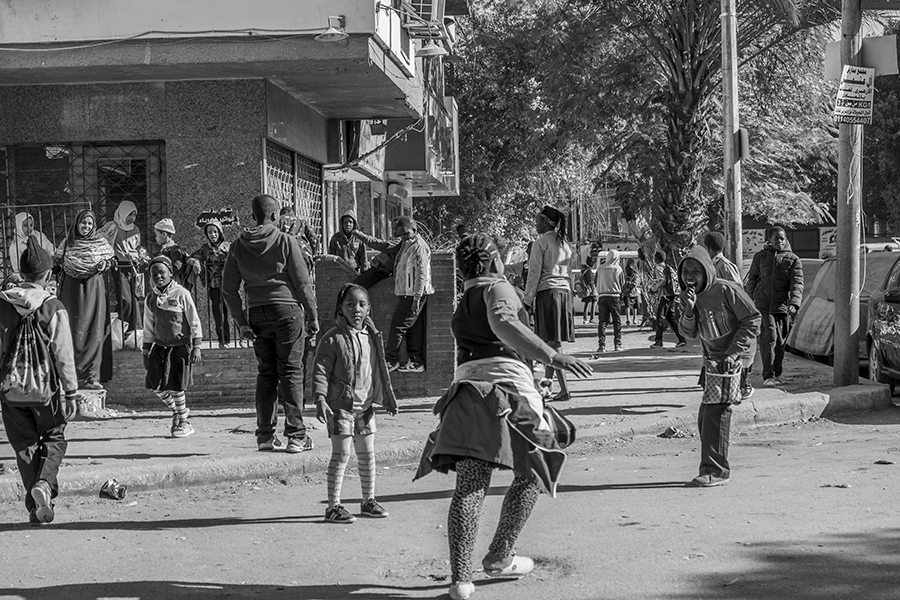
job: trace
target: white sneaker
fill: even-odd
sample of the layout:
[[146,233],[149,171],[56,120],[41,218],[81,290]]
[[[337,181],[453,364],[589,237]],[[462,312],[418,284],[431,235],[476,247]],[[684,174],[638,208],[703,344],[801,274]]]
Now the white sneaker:
[[468,600],[474,592],[475,588],[474,584],[471,582],[458,582],[451,585],[449,589],[449,595],[452,600]]
[[519,578],[525,576],[533,570],[534,566],[534,561],[528,557],[522,556],[513,556],[510,564],[505,567],[495,567],[483,562],[484,572],[490,578]]
[[767,387],[775,387],[776,385],[776,380],[773,378],[769,378],[764,381],[764,386]]

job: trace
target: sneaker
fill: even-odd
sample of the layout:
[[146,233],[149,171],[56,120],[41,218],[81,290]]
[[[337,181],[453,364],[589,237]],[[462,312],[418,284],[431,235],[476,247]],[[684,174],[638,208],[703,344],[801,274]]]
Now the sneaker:
[[177,413],[173,413],[170,428],[170,435],[174,437],[174,434],[180,420],[180,419]]
[[372,497],[361,504],[360,514],[365,517],[374,518],[383,518],[388,517],[389,513]]
[[186,420],[180,420],[177,425],[173,428],[172,432],[172,436],[176,438],[183,438],[192,435],[195,431],[192,425]]
[[525,576],[533,570],[534,566],[534,561],[528,557],[512,555],[510,564],[501,567],[499,562],[488,562],[487,557],[482,561],[485,575],[491,578],[519,578]]
[[597,350],[597,353],[605,353],[606,351],[605,347],[603,346],[599,346]]
[[698,487],[714,487],[728,484],[729,478],[723,478],[709,474],[704,474],[696,477],[691,481],[691,485]]
[[475,585],[471,582],[458,582],[452,584],[449,589],[449,597],[453,600],[467,600],[471,597],[475,590]]
[[686,346],[687,344],[688,343],[684,340],[680,340],[675,346],[676,348],[680,348]]
[[405,366],[399,367],[398,372],[425,372],[425,365],[417,361],[409,360]]
[[228,342],[220,342],[219,344],[219,348],[222,349],[229,349],[234,348],[232,344]]
[[283,442],[276,436],[274,436],[267,440],[258,443],[258,451],[263,452],[268,452],[284,450],[285,446]]
[[774,384],[775,386],[779,386],[783,385],[783,381],[781,380],[780,376],[776,376],[774,379]]
[[620,344],[615,345],[615,350],[617,352],[623,351],[623,346]]
[[80,389],[87,390],[103,390],[104,388],[100,383],[92,380],[88,380],[83,383],[80,387]]
[[44,523],[38,519],[34,511],[29,511],[29,524],[33,527],[38,527],[44,525]]
[[662,341],[658,341],[649,347],[652,348],[663,348],[663,343]]
[[295,454],[313,450],[313,442],[308,436],[303,438],[289,438],[287,443],[286,452],[290,454]]
[[326,509],[325,515],[325,521],[330,523],[343,524],[348,524],[356,521],[356,517],[352,515],[341,505],[337,505]]
[[392,372],[397,371],[400,367],[399,362],[397,361],[387,361],[387,364],[388,372]]
[[774,387],[776,386],[776,382],[774,378],[769,378],[764,380],[764,386],[767,387]]
[[31,495],[36,504],[34,511],[34,515],[37,521],[41,523],[49,523],[53,521],[54,517],[54,510],[51,503],[51,498],[52,494],[49,484],[44,480],[39,480],[34,486],[31,491]]
[[748,399],[754,394],[755,390],[752,385],[748,385],[742,389],[742,400],[744,400]]

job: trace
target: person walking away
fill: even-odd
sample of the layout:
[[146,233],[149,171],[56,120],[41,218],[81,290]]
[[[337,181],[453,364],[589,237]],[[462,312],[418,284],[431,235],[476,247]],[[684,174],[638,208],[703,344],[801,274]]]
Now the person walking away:
[[[62,303],[45,289],[53,266],[51,255],[45,251],[37,237],[28,237],[18,263],[22,283],[0,293],[0,338],[2,342],[2,364],[17,357],[16,345],[20,327],[31,317],[37,336],[44,340],[43,346],[49,351],[43,371],[51,375],[50,385],[53,392],[48,404],[29,406],[10,403],[10,389],[0,390],[0,412],[8,440],[15,454],[17,466],[25,492],[25,504],[32,526],[52,522],[55,516],[53,501],[59,494],[58,474],[67,449],[65,434],[66,424],[76,413],[76,393],[78,385],[68,315]],[[4,366],[2,377],[5,382],[11,374]]]
[[99,230],[99,234],[104,237],[114,250],[116,262],[112,275],[117,302],[118,319],[124,324],[123,339],[132,332],[142,327],[141,310],[140,302],[144,295],[144,270],[149,262],[150,257],[141,245],[140,231],[135,225],[137,210],[133,202],[126,200],[119,204],[114,214],[113,220],[103,225]]
[[639,316],[641,301],[641,292],[640,273],[635,267],[633,260],[628,260],[624,270],[624,282],[622,290],[622,298],[625,311],[626,321],[626,325],[640,325]]
[[619,262],[619,251],[612,249],[608,251],[606,261],[597,268],[596,283],[598,310],[598,352],[602,353],[606,351],[606,324],[611,322],[614,334],[614,351],[622,351],[621,299],[624,282],[624,274]]
[[770,387],[781,385],[785,344],[792,320],[800,308],[804,286],[804,279],[801,259],[792,252],[783,227],[773,227],[763,249],[755,254],[752,261],[745,288],[762,316],[760,340],[760,352],[764,385]]
[[[719,374],[739,371],[742,384],[741,399],[748,398],[753,391],[747,382],[747,371],[754,358],[756,339],[760,330],[761,315],[738,282],[717,278],[714,265],[707,251],[696,245],[680,263],[678,274],[682,289],[681,300],[684,309],[679,324],[680,331],[687,337],[700,339],[707,368],[715,367]],[[698,427],[701,445],[701,456],[699,475],[690,482],[698,487],[713,487],[727,483],[731,477],[728,456],[732,410],[730,401],[716,403],[701,403],[698,418]]]
[[393,240],[383,240],[364,234],[358,229],[354,230],[354,235],[360,238],[368,246],[381,252],[370,261],[369,267],[357,276],[353,283],[359,285],[367,290],[371,289],[374,285],[393,274],[396,258],[400,251],[403,241],[400,237],[398,226],[399,219],[392,222],[392,230]]
[[60,244],[54,255],[54,265],[61,270],[58,288],[58,296],[70,317],[70,321],[76,372],[80,388],[92,390],[104,389],[101,383],[101,367],[103,363],[103,347],[110,333],[110,322],[104,274],[114,264],[114,251],[104,238],[97,233],[95,216],[89,208],[78,212],[65,238]]
[[191,264],[195,273],[204,281],[216,331],[217,341],[220,348],[231,348],[231,342],[228,310],[222,294],[222,275],[225,263],[229,253],[230,245],[224,238],[224,232],[221,222],[217,219],[212,219],[204,228],[204,233],[207,241],[196,251],[191,256]]
[[166,256],[157,256],[150,262],[151,292],[146,296],[142,355],[147,372],[145,382],[146,388],[154,391],[173,413],[170,434],[176,438],[188,437],[195,432],[189,421],[190,412],[186,405],[186,390],[192,383],[192,367],[200,362],[202,335],[201,323],[191,294],[175,280],[171,261]]
[[593,323],[595,319],[595,312],[597,308],[597,301],[595,275],[593,269],[595,262],[594,258],[589,256],[581,266],[580,277],[580,281],[582,289],[583,315],[583,323]]
[[514,478],[504,497],[499,522],[481,567],[489,578],[524,577],[535,567],[532,558],[515,554],[515,544],[542,491],[554,497],[566,458],[544,416],[544,401],[535,386],[533,374],[526,361],[538,361],[581,377],[589,377],[592,369],[581,360],[555,351],[532,332],[527,314],[514,288],[504,277],[504,265],[491,237],[477,232],[463,239],[456,248],[457,265],[465,281],[463,295],[450,324],[459,349],[459,364],[448,392],[436,403],[435,412],[441,419],[438,430],[430,436],[415,476],[416,480],[434,470],[444,473],[456,470],[456,484],[448,515],[448,535],[451,573],[450,599],[468,599],[474,592],[472,561],[483,502],[495,468],[513,470]]
[[725,245],[725,238],[723,234],[719,232],[708,232],[704,237],[703,244],[712,260],[715,270],[716,277],[728,281],[733,281],[739,285],[743,286],[739,270],[736,265],[724,256],[723,252]]
[[[280,450],[285,447],[276,434],[278,401],[283,402],[285,415],[285,435],[288,439],[287,453],[298,453],[313,448],[302,417],[303,388],[304,315],[308,334],[315,337],[319,329],[316,302],[309,274],[296,238],[279,231],[276,225],[280,206],[273,196],[262,194],[252,198],[252,212],[257,225],[244,229],[237,241],[232,244],[223,272],[222,289],[228,309],[239,326],[242,339],[252,339],[258,363],[256,394],[257,427],[256,433],[258,451]],[[240,291],[243,282],[248,312],[246,317]]]
[[356,272],[360,273],[366,269],[367,265],[365,246],[359,237],[352,235],[357,228],[356,212],[352,210],[346,210],[340,218],[340,228],[330,239],[328,247],[328,254],[337,256]]
[[53,244],[36,226],[33,218],[28,212],[21,212],[16,214],[14,218],[15,226],[14,237],[8,249],[8,256],[12,273],[19,273],[20,269],[20,258],[27,246],[28,239],[35,237],[38,245],[52,256],[55,250]]
[[656,315],[656,332],[655,341],[651,348],[663,348],[663,337],[667,322],[677,337],[676,348],[686,346],[686,341],[678,327],[678,322],[675,317],[675,303],[676,297],[675,286],[676,274],[672,266],[665,262],[665,254],[661,251],[657,251],[654,258],[660,276],[651,290],[659,297]]
[[[402,241],[394,265],[394,293],[397,298],[397,303],[392,318],[385,352],[389,371],[412,372],[423,372],[426,368],[424,360],[426,308],[428,296],[434,293],[431,277],[431,252],[429,246],[417,231],[417,225],[411,217],[403,216],[398,218],[395,232]],[[407,345],[408,362],[402,367],[399,362],[402,343],[405,338]],[[383,251],[389,250],[390,243],[382,240],[375,240],[378,244],[372,246]],[[360,232],[353,234],[368,242],[373,239]]]
[[325,512],[325,522],[341,524],[352,523],[357,519],[341,505],[341,491],[344,473],[350,457],[351,443],[355,448],[362,491],[360,513],[363,517],[378,518],[388,517],[388,513],[375,499],[375,453],[374,446],[376,406],[382,406],[392,415],[397,414],[397,403],[391,385],[381,337],[370,317],[370,304],[366,289],[354,284],[345,284],[339,292],[334,318],[335,326],[322,337],[317,348],[313,380],[317,419],[326,425],[332,444],[332,453],[327,472],[328,505]]

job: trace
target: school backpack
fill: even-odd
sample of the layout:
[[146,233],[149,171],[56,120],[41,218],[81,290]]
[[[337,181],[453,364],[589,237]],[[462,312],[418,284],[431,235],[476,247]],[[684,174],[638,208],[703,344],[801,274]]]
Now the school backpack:
[[579,298],[584,298],[586,294],[585,286],[581,278],[575,278],[574,289],[575,296]]
[[0,361],[0,399],[8,405],[21,407],[32,406],[48,406],[59,388],[56,370],[50,353],[48,336],[38,324],[34,312],[22,317],[12,337],[9,348]]

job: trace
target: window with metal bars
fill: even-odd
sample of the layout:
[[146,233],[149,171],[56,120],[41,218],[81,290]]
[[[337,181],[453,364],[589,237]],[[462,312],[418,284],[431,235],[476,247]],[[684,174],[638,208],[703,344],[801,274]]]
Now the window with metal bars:
[[69,142],[54,144],[27,144],[0,146],[0,252],[3,258],[2,269],[5,276],[10,271],[8,249],[15,238],[15,214],[26,211],[34,220],[34,226],[57,246],[65,236],[77,211],[89,207],[93,209],[99,225],[112,220],[115,210],[121,201],[130,200],[136,205],[138,213],[136,224],[140,231],[144,245],[148,243],[153,224],[166,215],[165,146],[163,141],[130,141],[126,142]]
[[323,228],[323,181],[322,164],[289,149],[270,140],[265,140],[265,186],[264,191],[279,201],[284,206],[291,206],[298,217],[304,219],[317,236],[322,240]]

